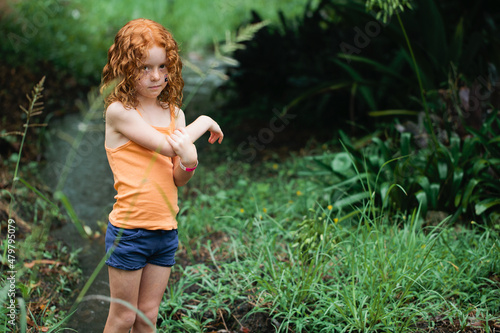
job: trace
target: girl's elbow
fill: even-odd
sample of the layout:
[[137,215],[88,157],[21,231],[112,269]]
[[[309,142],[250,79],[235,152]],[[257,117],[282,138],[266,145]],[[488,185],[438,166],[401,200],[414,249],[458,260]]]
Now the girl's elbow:
[[188,181],[182,181],[174,179],[174,183],[177,188],[178,186],[178,188],[183,186],[187,184]]
[[166,148],[161,151],[160,150],[160,154],[164,155],[164,156],[173,158],[173,157],[177,156],[177,155],[174,150],[170,147],[168,147]]

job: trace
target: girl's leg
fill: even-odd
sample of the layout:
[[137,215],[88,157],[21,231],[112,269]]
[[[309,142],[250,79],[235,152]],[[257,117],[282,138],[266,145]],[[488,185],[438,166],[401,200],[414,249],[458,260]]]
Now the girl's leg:
[[[163,267],[151,264],[147,264],[143,269],[139,288],[138,307],[147,317],[156,328],[157,319],[159,306],[163,297],[165,290],[167,286],[171,270],[171,267]],[[138,316],[133,326],[132,332],[136,333],[153,332],[150,326]]]
[[[111,298],[115,298],[123,300],[131,304],[132,306],[137,307],[139,295],[139,289],[143,269],[132,271],[128,271],[115,268],[108,266],[110,289],[110,294]],[[130,329],[134,324],[136,320],[136,312],[119,303],[111,302],[107,321],[103,333],[112,333],[129,332]]]

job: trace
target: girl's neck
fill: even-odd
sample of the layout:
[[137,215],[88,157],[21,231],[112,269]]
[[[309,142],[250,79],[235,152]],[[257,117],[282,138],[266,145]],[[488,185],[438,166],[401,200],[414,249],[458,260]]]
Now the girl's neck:
[[156,108],[160,105],[158,100],[155,98],[156,99],[144,98],[138,98],[139,103],[138,107],[142,109],[143,110],[153,109]]
[[169,110],[164,108],[157,99],[143,99],[139,98],[139,104],[137,108],[139,112],[146,121],[148,123],[153,126],[160,127],[168,127],[171,122],[171,118]]

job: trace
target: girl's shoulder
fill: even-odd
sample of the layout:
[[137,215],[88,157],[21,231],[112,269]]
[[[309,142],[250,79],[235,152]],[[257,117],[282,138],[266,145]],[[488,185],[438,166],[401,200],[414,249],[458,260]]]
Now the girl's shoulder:
[[176,128],[185,127],[186,125],[185,119],[185,115],[182,109],[181,109],[177,107],[175,109],[175,120]]
[[117,101],[115,101],[108,106],[106,110],[106,121],[126,118],[135,115],[134,112],[130,112],[136,110],[134,109],[128,108],[124,106],[121,102]]
[[[182,109],[177,106],[174,107],[174,112],[173,116],[176,124],[176,128],[180,127],[179,126],[179,121],[181,124],[185,124],[185,115]],[[168,103],[164,102],[160,102],[160,106],[165,110],[170,112],[170,108]],[[186,125],[182,126],[183,127]]]
[[175,118],[178,119],[180,117],[184,118],[185,116],[183,110],[177,107],[175,107]]
[[109,105],[106,110],[107,112],[110,111],[114,112],[119,111],[124,111],[128,110],[123,104],[123,103],[119,101],[116,101],[110,104]]

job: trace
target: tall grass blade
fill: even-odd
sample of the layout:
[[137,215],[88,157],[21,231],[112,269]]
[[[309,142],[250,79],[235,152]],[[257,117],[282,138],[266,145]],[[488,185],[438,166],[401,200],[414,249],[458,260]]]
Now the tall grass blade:
[[85,230],[84,222],[80,220],[77,215],[72,205],[66,195],[61,191],[57,191],[54,193],[54,197],[58,200],[60,200],[66,210],[67,213],[71,221],[72,221],[80,235],[84,238],[88,238],[89,236]]

